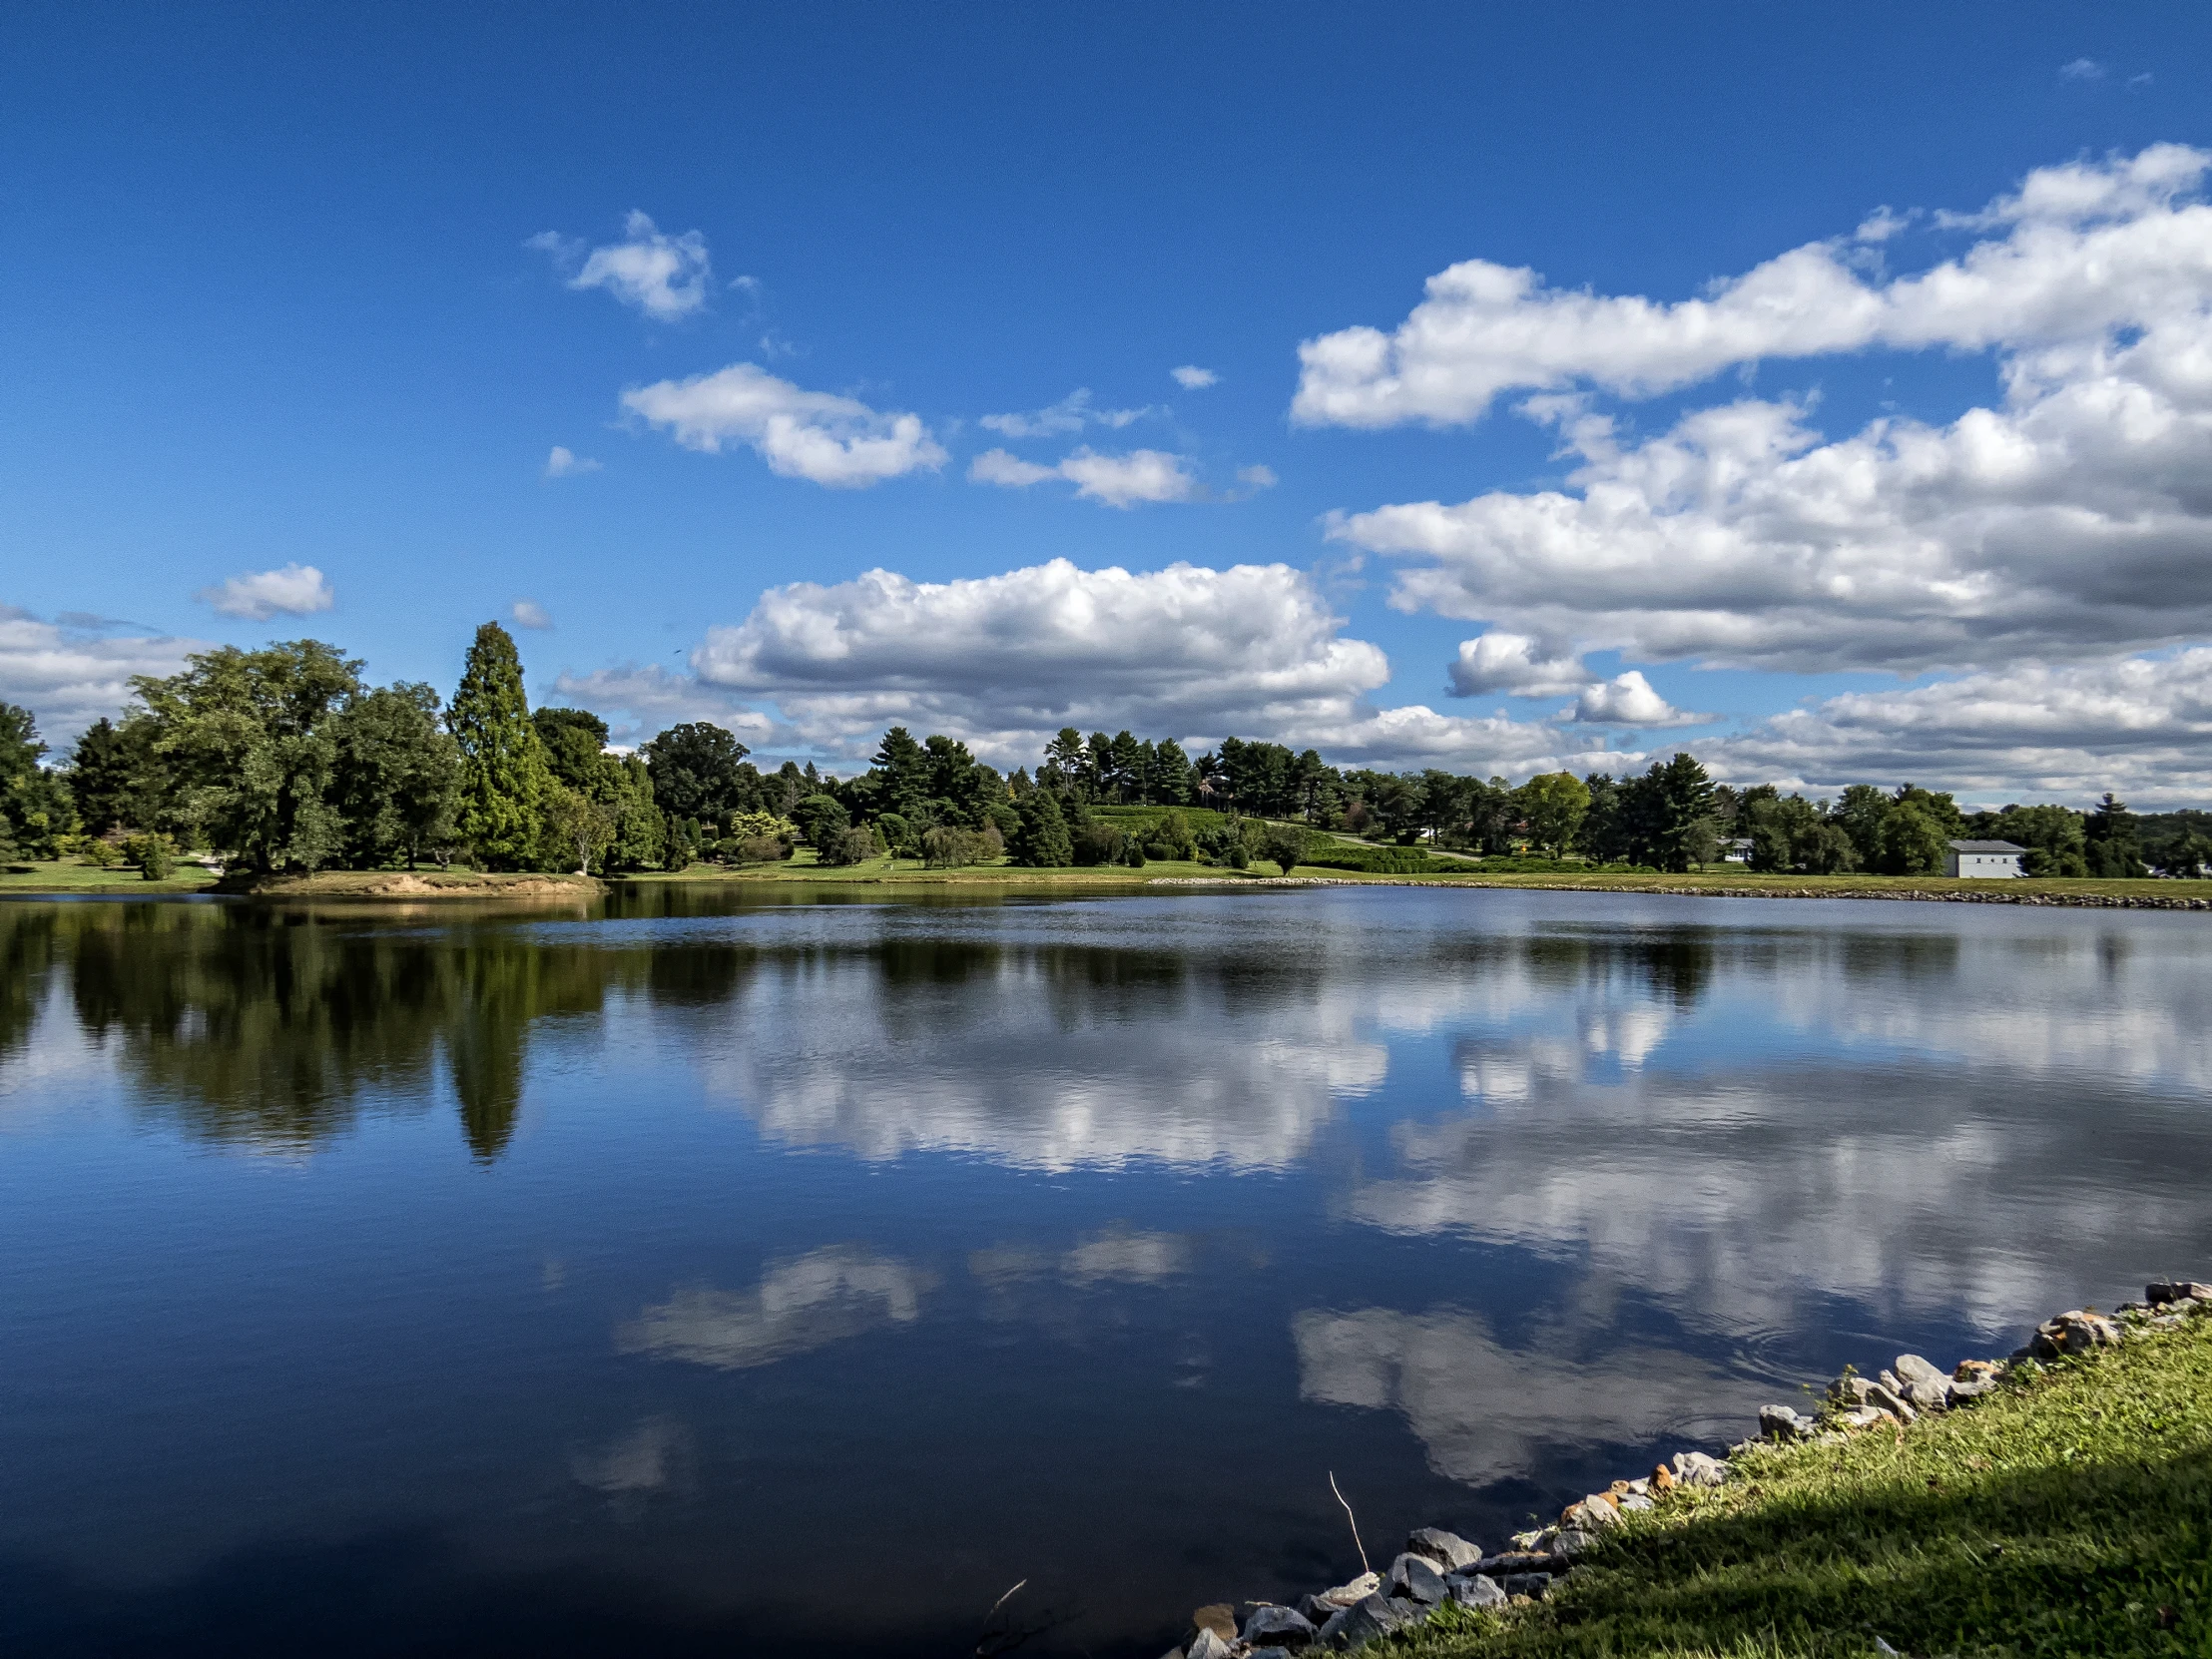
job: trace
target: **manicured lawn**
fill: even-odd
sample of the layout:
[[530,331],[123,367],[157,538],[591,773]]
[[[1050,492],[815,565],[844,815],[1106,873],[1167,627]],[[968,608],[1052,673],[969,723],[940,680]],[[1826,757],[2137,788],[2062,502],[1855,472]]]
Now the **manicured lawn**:
[[1979,1401],[1904,1428],[1869,1429],[1840,1446],[1761,1450],[1737,1460],[1737,1477],[1721,1488],[1675,1494],[1610,1534],[1545,1601],[1494,1615],[1449,1609],[1420,1630],[1364,1650],[1447,1659],[1646,1654],[1701,1656],[1878,1654],[1877,1637],[1901,1655],[2212,1655],[2212,1318],[2198,1313],[2183,1328],[2056,1364]]
[[103,869],[73,859],[31,862],[26,873],[11,867],[0,867],[0,893],[114,893],[127,896],[141,896],[202,891],[214,885],[217,876],[196,864],[177,862],[169,879],[161,882],[148,882],[135,867],[120,864]]

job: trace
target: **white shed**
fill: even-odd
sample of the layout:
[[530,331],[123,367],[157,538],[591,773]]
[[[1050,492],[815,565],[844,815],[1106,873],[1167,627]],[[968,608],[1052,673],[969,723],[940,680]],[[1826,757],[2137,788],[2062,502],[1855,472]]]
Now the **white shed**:
[[1949,839],[1945,873],[1952,877],[2007,878],[2023,876],[2022,858],[2026,848],[2004,840],[1954,839]]

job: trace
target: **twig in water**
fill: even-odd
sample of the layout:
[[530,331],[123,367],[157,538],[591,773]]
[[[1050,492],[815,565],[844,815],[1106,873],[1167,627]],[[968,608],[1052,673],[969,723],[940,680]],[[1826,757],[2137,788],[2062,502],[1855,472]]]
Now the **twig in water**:
[[1000,1609],[1008,1599],[1026,1585],[1027,1581],[1025,1577],[1000,1596],[986,1615],[986,1620]]
[[1364,1574],[1372,1574],[1372,1570],[1360,1539],[1357,1527],[1357,1521],[1351,1506],[1345,1498],[1334,1477],[1334,1472],[1330,1471],[1329,1478],[1332,1489],[1341,1504],[1345,1507],[1362,1564]]

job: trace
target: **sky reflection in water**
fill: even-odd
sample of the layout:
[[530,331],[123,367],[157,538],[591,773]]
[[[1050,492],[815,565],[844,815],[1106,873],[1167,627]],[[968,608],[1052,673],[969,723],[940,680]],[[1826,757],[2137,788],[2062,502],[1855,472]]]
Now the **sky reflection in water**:
[[620,897],[592,916],[289,914],[206,904],[0,904],[0,1246],[19,1270],[0,1312],[0,1637],[96,1649],[159,1633],[169,1651],[294,1649],[302,1620],[372,1650],[585,1652],[644,1633],[670,1653],[752,1641],[891,1651],[972,1648],[984,1609],[1018,1577],[1037,1648],[1156,1653],[1197,1601],[1292,1593],[1355,1566],[1325,1475],[1335,1468],[1375,1537],[1443,1519],[1485,1539],[1664,1448],[1737,1434],[1753,1409],[1843,1361],[2008,1348],[2021,1321],[2207,1257],[2212,929],[2190,916],[1396,890],[1151,896],[1102,902],[745,906],[699,891]]

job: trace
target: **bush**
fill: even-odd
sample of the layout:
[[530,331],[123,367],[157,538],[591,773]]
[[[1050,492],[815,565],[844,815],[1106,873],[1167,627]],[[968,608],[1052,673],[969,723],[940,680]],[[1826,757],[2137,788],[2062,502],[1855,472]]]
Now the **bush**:
[[85,837],[78,853],[86,863],[98,868],[110,868],[123,861],[124,853],[112,843],[99,837]]
[[146,833],[130,837],[125,843],[124,858],[141,871],[144,880],[165,881],[172,874],[174,862],[174,848],[167,835]]
[[921,838],[922,856],[927,867],[948,868],[995,862],[1005,848],[994,825],[978,831],[943,825],[926,830]]
[[778,837],[755,835],[736,840],[731,846],[731,856],[740,863],[764,863],[784,860],[792,856],[793,846],[788,842]]
[[1263,843],[1262,855],[1277,862],[1282,873],[1287,876],[1305,859],[1309,836],[1304,829],[1294,825],[1273,825],[1268,828]]
[[879,849],[875,833],[867,828],[847,828],[841,830],[827,833],[825,841],[817,843],[819,860],[824,865],[846,866],[868,861],[877,855]]
[[1070,835],[1071,861],[1078,866],[1096,866],[1124,861],[1127,839],[1121,830],[1107,824],[1094,821],[1077,825]]

